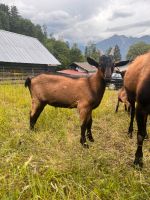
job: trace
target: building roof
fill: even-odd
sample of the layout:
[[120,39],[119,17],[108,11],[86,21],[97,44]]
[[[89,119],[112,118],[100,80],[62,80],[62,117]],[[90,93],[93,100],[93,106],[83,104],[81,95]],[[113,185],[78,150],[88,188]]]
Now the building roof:
[[85,71],[89,73],[92,72],[96,72],[97,71],[96,67],[91,65],[87,62],[75,62],[70,65],[71,66],[80,67],[81,68]]
[[0,62],[22,63],[34,64],[55,65],[60,65],[60,63],[44,46],[40,43],[38,39],[31,37],[6,31],[2,30],[0,30]]
[[83,76],[81,75],[86,76],[87,76],[87,73],[83,72],[76,71],[76,70],[67,69],[65,70],[58,71],[59,73],[71,75],[78,75],[76,76],[80,75]]
[[123,66],[115,67],[114,71],[118,71],[123,72],[127,70],[128,66],[129,65],[127,65]]

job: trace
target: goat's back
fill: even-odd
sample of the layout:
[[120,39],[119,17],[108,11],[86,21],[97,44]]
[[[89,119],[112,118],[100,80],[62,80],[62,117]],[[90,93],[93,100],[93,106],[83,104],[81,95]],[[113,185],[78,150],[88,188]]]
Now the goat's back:
[[42,74],[32,78],[31,83],[31,94],[33,98],[34,98],[52,105],[57,105],[60,107],[76,107],[79,100],[81,101],[82,100],[86,99],[86,101],[90,101],[91,97],[91,90],[89,86],[89,78],[83,78],[75,79],[67,77],[56,75],[44,74]]
[[150,53],[149,53],[139,56],[129,65],[124,78],[124,85],[127,90],[129,90],[135,93],[136,93],[137,88],[145,79],[149,78],[150,70]]
[[129,66],[124,78],[124,85],[126,89],[127,93],[129,97],[131,96],[133,97],[134,95],[134,99],[138,102],[146,104],[150,104],[147,102],[150,102],[150,89],[149,91],[150,85],[150,53],[147,53],[136,58]]

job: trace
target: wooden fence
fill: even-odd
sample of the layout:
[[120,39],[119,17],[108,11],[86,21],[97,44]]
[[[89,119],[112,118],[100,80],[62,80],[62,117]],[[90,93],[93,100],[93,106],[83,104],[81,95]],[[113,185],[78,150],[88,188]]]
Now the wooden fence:
[[0,66],[0,84],[14,83],[15,84],[20,83],[24,83],[25,79],[28,77],[32,77],[41,73],[49,72],[50,68],[46,66],[45,68],[45,66],[39,67],[27,67],[29,66],[23,67],[16,67],[4,66]]
[[[33,67],[15,68],[11,68],[6,66],[4,67],[0,66],[0,84],[23,84],[27,77],[34,77],[36,75],[43,73],[51,73],[58,74],[62,76],[64,75],[64,74],[56,72],[53,72],[49,70],[51,68],[45,67]],[[112,79],[110,83],[107,84],[107,87],[111,89],[117,89],[121,88],[123,84],[123,80],[121,79]],[[65,76],[76,78],[79,77],[76,75],[70,75],[66,74]],[[82,76],[80,77],[84,77],[86,76]]]

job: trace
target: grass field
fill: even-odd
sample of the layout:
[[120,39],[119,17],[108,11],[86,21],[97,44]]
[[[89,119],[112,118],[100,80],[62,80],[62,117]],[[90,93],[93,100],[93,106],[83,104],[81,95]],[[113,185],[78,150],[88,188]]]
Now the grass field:
[[47,106],[41,115],[38,121],[34,132],[29,130],[29,121],[30,99],[29,91],[20,85],[4,85],[0,87],[0,182],[0,199],[5,200],[52,200],[100,200],[146,200],[150,199],[150,145],[149,141],[144,141],[144,168],[141,170],[133,168],[133,163],[136,146],[136,124],[132,140],[127,137],[127,131],[129,120],[129,116],[124,112],[122,104],[117,114],[114,113],[117,97],[117,91],[106,90],[102,103],[93,113],[93,134],[95,141],[94,143],[89,143],[90,149],[83,149],[79,142],[80,136],[80,126],[78,114],[76,110],[60,109]]

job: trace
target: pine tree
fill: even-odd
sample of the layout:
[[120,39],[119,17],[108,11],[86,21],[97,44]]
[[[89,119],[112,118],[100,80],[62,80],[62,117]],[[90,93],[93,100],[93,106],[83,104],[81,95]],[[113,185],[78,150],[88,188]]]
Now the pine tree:
[[99,55],[100,57],[99,51],[96,47],[96,44],[95,44],[91,42],[89,42],[85,48],[85,57],[91,57],[98,61],[99,61]]
[[112,47],[109,47],[106,51],[106,55],[109,55],[112,49]]
[[114,52],[114,60],[117,62],[121,60],[121,56],[120,49],[118,45],[115,45]]
[[84,60],[81,50],[79,49],[76,43],[75,42],[70,50],[70,60],[71,64],[73,62],[80,62]]

